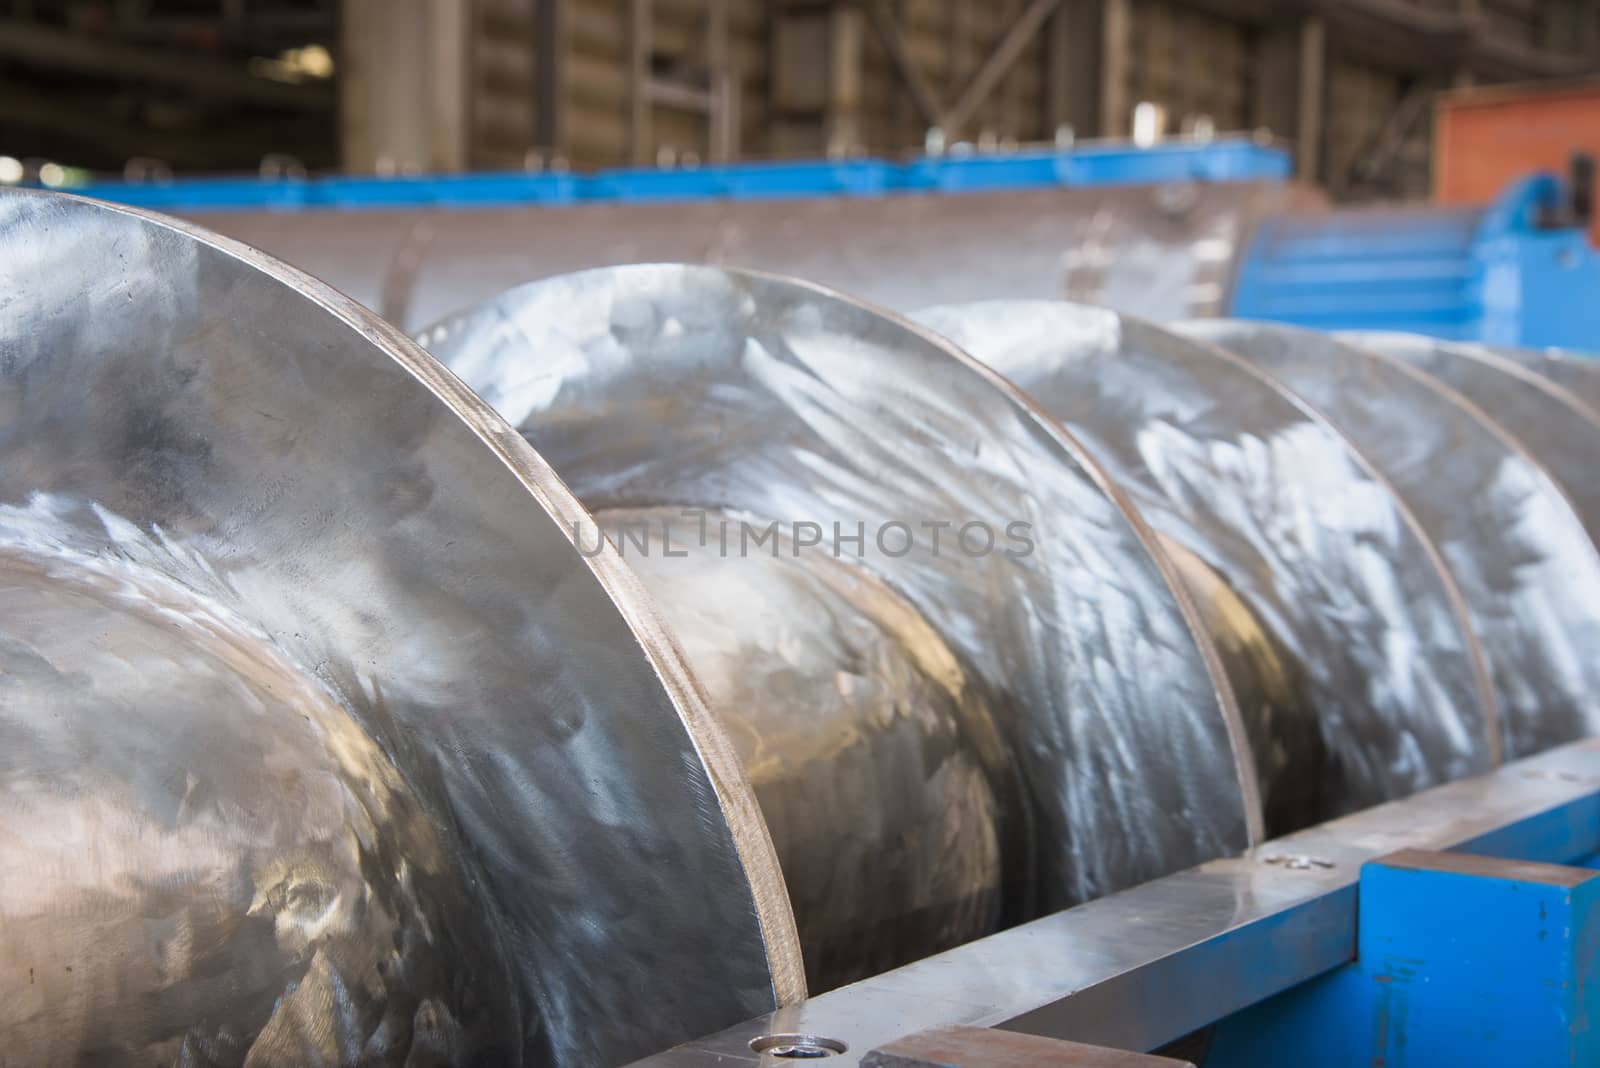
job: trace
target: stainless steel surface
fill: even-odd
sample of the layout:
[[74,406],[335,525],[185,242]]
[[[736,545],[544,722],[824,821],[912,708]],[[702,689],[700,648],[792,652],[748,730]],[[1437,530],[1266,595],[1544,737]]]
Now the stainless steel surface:
[[725,530],[731,554],[747,536],[739,515],[707,513],[705,544],[698,539],[700,519],[675,508],[606,510],[596,518],[650,589],[730,734],[791,877],[788,882],[813,989],[825,989],[985,934],[1002,922],[1002,860],[1017,868],[1023,827],[1016,823],[1019,800],[997,731],[995,699],[916,609],[867,571],[832,556],[830,545],[808,545],[785,529],[753,558],[729,560],[722,548]]
[[842,1042],[848,1050],[827,1062],[840,1068],[857,1065],[866,1052],[904,1035],[947,1026],[995,1026],[1122,1049],[1149,1050],[1354,958],[1356,883],[1361,863],[1402,848],[1453,849],[1523,860],[1563,863],[1600,851],[1600,741],[1586,740],[1256,847],[1243,856],[1218,860],[1025,925],[755,1019],[639,1062],[639,1068],[705,1064],[761,1064],[748,1043],[764,1033],[801,1033]]
[[1600,357],[1556,349],[1540,350],[1492,346],[1488,348],[1494,355],[1517,364],[1525,369],[1536,373],[1569,392],[1592,409],[1600,411]]
[[1593,541],[1600,546],[1600,466],[1593,461],[1600,453],[1600,416],[1569,390],[1478,345],[1450,342],[1399,333],[1364,332],[1342,335],[1352,341],[1412,364],[1464,395],[1508,431],[1554,477],[1573,502]]
[[1494,679],[1506,755],[1521,757],[1600,730],[1600,666],[1592,652],[1600,646],[1600,559],[1569,499],[1541,464],[1494,419],[1461,394],[1405,362],[1310,331],[1263,323],[1201,321],[1177,326],[1180,331],[1221,344],[1273,374],[1327,415],[1389,479],[1439,548],[1464,597]]
[[[1242,705],[1258,764],[1269,827],[1280,833],[1487,769],[1500,761],[1493,690],[1459,593],[1433,545],[1385,480],[1331,426],[1256,368],[1229,353],[1106,309],[1045,301],[992,301],[930,309],[916,316],[1021,387],[1078,437],[1163,536],[1182,546],[1216,577],[1189,584],[1197,601],[1217,607],[1209,614],[1220,648],[1253,652],[1230,657],[1236,691],[1257,696]],[[1218,598],[1230,590],[1237,608]]]
[[1318,193],[1279,182],[1029,190],[949,195],[905,195],[464,210],[228,213],[197,216],[205,224],[295,263],[411,330],[524,282],[585,268],[642,262],[690,262],[779,272],[803,277],[899,310],[981,298],[1062,297],[1105,303],[1161,319],[1221,313],[1236,258],[1256,218],[1321,202]]
[[[817,287],[766,276],[684,265],[594,270],[521,287],[422,333],[423,342],[526,435],[591,509],[710,509],[710,540],[701,546],[695,517],[678,521],[673,542],[705,553],[649,560],[643,572],[682,629],[695,671],[748,760],[794,896],[814,975],[826,953],[825,982],[867,973],[896,926],[917,936],[888,946],[897,961],[929,952],[917,913],[931,905],[916,888],[956,886],[955,899],[988,893],[988,841],[998,842],[999,921],[1023,919],[1243,847],[1259,822],[1252,770],[1225,680],[1150,533],[1074,441],[1020,393],[952,347],[892,317]],[[796,535],[810,523],[823,541],[812,557],[776,564],[767,549],[721,551],[720,516]],[[979,930],[962,921],[944,928],[945,944]],[[865,902],[838,915],[822,908],[842,900]],[[835,531],[865,536],[841,552]],[[987,552],[976,526],[984,525],[996,540]],[[819,698],[817,679],[840,691]],[[863,669],[860,649],[880,650]]]
[[8,607],[0,627],[0,837],[0,1033],[5,1059],[28,1064],[609,1064],[640,1055],[800,994],[794,936],[771,848],[732,749],[709,716],[662,624],[615,552],[580,557],[566,528],[586,513],[521,439],[417,347],[350,301],[251,250],[166,220],[66,197],[12,191],[0,196],[0,566]]

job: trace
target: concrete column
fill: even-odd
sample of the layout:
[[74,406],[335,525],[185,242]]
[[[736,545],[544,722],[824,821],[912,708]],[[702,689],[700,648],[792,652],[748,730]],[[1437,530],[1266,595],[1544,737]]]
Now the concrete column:
[[471,0],[344,0],[342,17],[340,87],[342,157],[346,169],[354,173],[459,171],[469,166]]
[[1266,29],[1259,40],[1251,118],[1256,126],[1268,128],[1274,135],[1294,142],[1297,178],[1314,182],[1321,176],[1326,102],[1326,24],[1320,16],[1311,15],[1297,20],[1280,22]]
[[1100,111],[1099,136],[1126,136],[1132,103],[1129,98],[1129,88],[1132,17],[1130,0],[1102,0],[1101,30]]
[[864,142],[861,121],[863,52],[865,37],[865,14],[859,7],[839,4],[830,9],[828,28],[828,64],[825,142],[829,155],[837,155],[861,146]]

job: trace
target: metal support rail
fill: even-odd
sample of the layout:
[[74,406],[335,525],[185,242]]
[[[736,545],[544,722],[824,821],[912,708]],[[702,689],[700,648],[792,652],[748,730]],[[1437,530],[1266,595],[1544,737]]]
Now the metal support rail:
[[1443,786],[1267,843],[1242,856],[1218,860],[1000,933],[769,1014],[637,1062],[652,1068],[771,1063],[772,1035],[791,1035],[815,1043],[830,1065],[858,1065],[872,1050],[909,1034],[956,1026],[995,1027],[1128,1050],[1150,1050],[1354,959],[1356,940],[1356,884],[1362,863],[1401,849],[1442,849],[1519,860],[1565,863],[1600,852],[1600,740],[1586,740],[1507,765],[1492,774]]

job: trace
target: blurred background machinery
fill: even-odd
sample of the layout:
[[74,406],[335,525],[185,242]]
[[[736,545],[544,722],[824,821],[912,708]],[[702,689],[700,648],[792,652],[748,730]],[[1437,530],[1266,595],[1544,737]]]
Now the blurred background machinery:
[[[0,177],[188,215],[305,267],[410,328],[522,281],[580,267],[653,260],[714,263],[796,273],[902,310],[973,297],[1070,296],[1159,320],[1226,312],[1320,328],[1396,329],[1505,344],[1586,346],[1600,309],[1580,296],[1596,283],[1593,156],[1600,146],[1600,6],[1591,0],[1247,3],[1192,0],[1015,0],[982,6],[948,0],[425,0],[178,3],[173,0],[17,0],[0,19]],[[925,192],[969,194],[930,204]]]
[[367,178],[179,180],[165,183],[96,183],[79,188],[87,195],[184,214],[303,266],[408,329],[523,281],[584,267],[647,261],[711,263],[801,275],[899,310],[980,298],[1061,297],[1098,303],[1157,321],[1223,313],[1325,329],[1387,329],[1512,345],[1589,348],[1600,326],[1600,307],[1586,297],[1600,281],[1600,258],[1590,240],[1592,163],[1580,149],[1565,169],[1516,179],[1484,207],[1370,206],[1335,209],[1318,190],[1286,178],[1292,162],[1283,148],[1235,138],[1151,145],[1107,144],[955,157],[711,165],[685,170],[619,169],[589,175],[511,174]]
[[[1061,140],[1263,129],[1296,146],[1298,177],[1327,187],[1337,199],[1427,193],[1435,94],[1462,87],[1580,77],[1600,69],[1600,14],[1592,0],[1008,0],[990,4],[927,0],[10,0],[0,8],[0,154],[102,171],[165,166],[178,173],[253,170],[264,157],[356,173],[437,172],[567,165],[577,169],[679,162],[901,154],[928,145],[993,147]],[[1480,200],[1504,185],[1502,176],[1472,189]]]
[[652,260],[716,263],[800,274],[902,310],[973,297],[1070,296],[1159,320],[1226,312],[1320,328],[1398,329],[1505,344],[1585,346],[1600,310],[1579,296],[1596,283],[1594,167],[1600,10],[1587,0],[1419,5],[1400,3],[1211,4],[1172,0],[1040,0],[981,6],[928,0],[814,3],[516,1],[184,5],[148,3],[16,3],[0,36],[0,67],[15,84],[0,104],[0,176],[191,216],[301,265],[408,328],[532,278],[581,267]]

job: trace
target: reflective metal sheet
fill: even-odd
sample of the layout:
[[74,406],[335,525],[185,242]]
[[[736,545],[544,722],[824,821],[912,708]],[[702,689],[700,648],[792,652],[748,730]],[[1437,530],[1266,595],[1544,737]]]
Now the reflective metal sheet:
[[1575,505],[1593,541],[1600,546],[1600,466],[1593,459],[1600,454],[1600,417],[1570,391],[1479,346],[1397,333],[1363,332],[1341,335],[1351,341],[1410,363],[1464,395],[1509,432],[1557,481]]
[[1228,321],[1182,324],[1182,331],[1220,343],[1281,379],[1331,418],[1392,482],[1439,548],[1461,590],[1493,676],[1507,757],[1526,755],[1600,730],[1600,664],[1591,652],[1600,646],[1600,559],[1562,488],[1521,444],[1470,400],[1405,362],[1310,331],[1279,325]]
[[[1489,683],[1455,589],[1429,541],[1386,483],[1333,428],[1270,379],[1230,354],[1108,310],[1060,302],[996,301],[929,309],[916,317],[1011,379],[1076,434],[1163,536],[1182,545],[1210,568],[1285,656],[1267,675],[1288,680],[1277,701],[1247,713],[1269,813],[1279,831],[1315,823],[1484,769],[1497,762],[1499,741]],[[1237,630],[1238,613],[1221,611],[1217,625]],[[1217,595],[1190,582],[1198,600],[1214,603]]]
[[[955,855],[982,857],[974,841],[999,842],[1002,922],[1058,908],[1242,846],[1259,818],[1241,732],[1213,657],[1172,588],[1148,533],[1071,439],[1018,392],[956,350],[898,320],[823,289],[772,277],[680,265],[592,270],[521,287],[422,333],[425,344],[531,439],[590,508],[711,509],[704,545],[696,516],[679,519],[673,541],[704,552],[640,565],[676,623],[717,712],[751,752],[790,762],[774,774],[750,762],[815,963],[817,943],[847,944],[857,911],[836,918],[806,906],[880,883],[900,893]],[[836,635],[866,620],[895,635],[868,643],[920,670],[881,692],[899,702],[818,700],[810,680],[832,676],[837,687],[858,687],[867,675],[849,655],[864,639]],[[984,767],[999,809],[993,829],[969,820],[943,844],[918,834],[897,845],[896,827],[930,827],[968,767]],[[779,546],[811,540],[829,559],[801,566],[832,589],[774,592],[781,580],[744,571],[778,567],[766,545],[748,546],[745,526],[723,542],[723,516],[761,532],[775,523]],[[870,798],[886,807],[806,803],[819,798]],[[925,905],[915,898],[884,903],[906,918]],[[959,710],[959,751],[951,751],[947,708]],[[926,708],[921,694],[938,681],[950,696]],[[819,607],[836,617],[829,627],[799,620]],[[894,948],[902,960],[930,950],[908,940]]]
[[166,220],[66,197],[12,191],[0,196],[0,634],[0,836],[0,1041],[18,1064],[612,1064],[716,1027],[799,994],[795,943],[775,864],[732,748],[714,725],[632,575],[608,552],[583,560],[564,527],[585,512],[523,441],[416,346],[335,292],[255,252]]
[[983,297],[1073,297],[1161,318],[1220,314],[1239,251],[1257,219],[1268,214],[1321,204],[1320,193],[1284,182],[1184,183],[1151,186],[1009,190],[1003,192],[622,204],[463,210],[223,213],[200,216],[201,222],[306,269],[410,330],[532,279],[604,265],[675,261],[773,271],[806,278],[898,310]]

